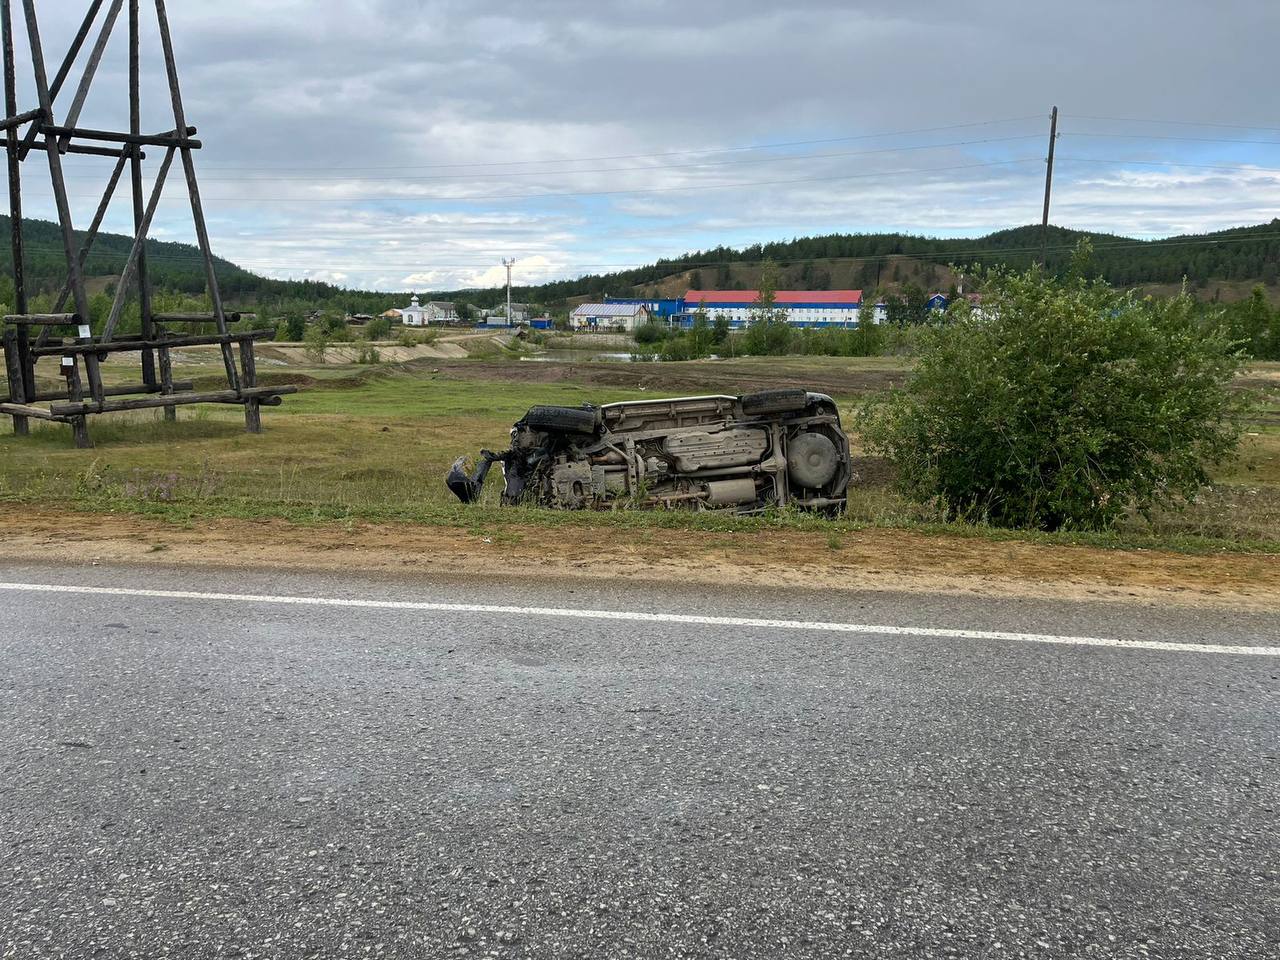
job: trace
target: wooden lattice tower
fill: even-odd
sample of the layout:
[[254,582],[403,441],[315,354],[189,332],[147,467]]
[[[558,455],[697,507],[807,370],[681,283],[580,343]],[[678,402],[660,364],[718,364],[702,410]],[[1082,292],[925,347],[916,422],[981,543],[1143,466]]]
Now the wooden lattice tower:
[[[15,293],[14,313],[4,317],[3,345],[9,395],[1,398],[0,413],[12,416],[15,434],[27,434],[29,417],[71,424],[77,447],[90,446],[86,417],[98,413],[163,407],[167,419],[175,419],[177,404],[228,403],[243,405],[248,431],[261,429],[260,406],[278,404],[294,387],[262,387],[257,384],[253,342],[269,336],[271,331],[231,333],[219,289],[192,157],[201,144],[186,121],[164,0],[153,0],[173,113],[174,128],[155,134],[142,134],[140,118],[140,0],[91,0],[82,23],[51,82],[46,71],[35,0],[21,0],[37,102],[34,108],[18,113],[12,0],[0,0],[6,116],[0,128],[6,135]],[[181,162],[212,312],[207,314],[154,314],[144,243],[175,157]],[[31,152],[45,155],[66,259],[66,281],[51,313],[29,314],[24,262],[21,174]],[[134,237],[109,313],[96,334],[92,332],[83,268],[126,168],[131,182]],[[131,129],[123,132],[82,127],[79,119],[104,51],[126,4],[129,41],[128,97]],[[105,190],[87,230],[77,236],[63,174],[63,155],[70,153],[114,159]],[[173,348],[200,345],[220,346],[227,388],[196,393],[190,383],[173,381],[170,354]],[[99,364],[111,353],[140,353],[142,382],[104,386]],[[136,291],[142,324],[137,335],[116,337],[126,300]],[[42,357],[59,363],[65,388],[43,388],[35,373]],[[164,149],[149,194],[143,189],[144,146]],[[63,109],[59,98],[95,26],[80,81]],[[174,333],[170,326],[216,324],[216,334]]]

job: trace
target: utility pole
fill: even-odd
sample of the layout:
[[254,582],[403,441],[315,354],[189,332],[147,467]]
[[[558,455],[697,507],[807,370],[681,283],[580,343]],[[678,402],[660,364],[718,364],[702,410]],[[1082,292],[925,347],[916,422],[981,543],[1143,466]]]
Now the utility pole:
[[512,325],[511,291],[512,271],[512,267],[515,262],[515,258],[504,258],[502,262],[506,269],[507,281],[506,316],[507,324]]
[[1056,105],[1052,107],[1050,132],[1048,145],[1045,189],[1042,222],[1042,239],[1041,262],[1044,266],[1047,255],[1047,242],[1054,157],[1057,132],[1058,109]]

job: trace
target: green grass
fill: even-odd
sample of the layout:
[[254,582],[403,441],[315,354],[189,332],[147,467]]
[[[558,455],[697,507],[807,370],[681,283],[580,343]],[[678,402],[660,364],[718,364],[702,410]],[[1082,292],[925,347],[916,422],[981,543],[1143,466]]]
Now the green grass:
[[[499,478],[487,488],[482,502],[465,508],[447,492],[441,479],[456,456],[505,447],[510,427],[533,403],[573,404],[653,397],[659,388],[643,391],[564,383],[534,383],[464,378],[466,368],[433,375],[429,366],[415,364],[404,367],[328,369],[333,376],[263,412],[264,434],[246,435],[239,407],[180,407],[178,423],[166,423],[157,411],[92,418],[93,450],[75,450],[64,425],[34,424],[29,439],[0,434],[0,501],[58,504],[81,510],[130,511],[187,524],[203,517],[276,518],[302,523],[361,520],[461,526],[500,538],[521,525],[618,527],[637,537],[647,530],[757,531],[775,529],[822,532],[831,550],[839,550],[843,535],[872,526],[906,528],[928,533],[1052,544],[1161,549],[1198,553],[1229,550],[1280,552],[1280,423],[1263,422],[1280,408],[1280,390],[1235,462],[1220,473],[1220,486],[1185,511],[1161,511],[1150,524],[1138,518],[1106,533],[1036,533],[941,522],[928,508],[905,501],[884,485],[864,484],[851,488],[848,515],[837,522],[789,511],[753,518],[685,512],[574,513],[497,506]],[[790,364],[830,363],[832,358],[784,358]],[[840,401],[847,413],[856,398]]]

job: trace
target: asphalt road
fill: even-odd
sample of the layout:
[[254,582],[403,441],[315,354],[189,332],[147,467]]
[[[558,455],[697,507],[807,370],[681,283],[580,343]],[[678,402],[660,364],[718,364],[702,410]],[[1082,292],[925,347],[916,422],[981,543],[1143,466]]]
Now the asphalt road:
[[[874,594],[819,596],[751,590],[595,588],[565,583],[507,585],[0,563],[2,583],[111,587],[108,593],[0,589],[0,957],[1048,957],[1271,958],[1280,954],[1280,654],[1276,618],[1137,607]],[[470,609],[457,610],[138,595],[136,589],[665,613],[737,619],[696,623]],[[1020,636],[1026,633],[1140,642],[1117,645]],[[933,628],[996,631],[1009,636],[936,635]]]

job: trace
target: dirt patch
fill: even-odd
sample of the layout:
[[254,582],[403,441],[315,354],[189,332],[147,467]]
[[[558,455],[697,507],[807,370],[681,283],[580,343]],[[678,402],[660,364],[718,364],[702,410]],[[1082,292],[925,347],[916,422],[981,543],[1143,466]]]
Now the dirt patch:
[[280,521],[210,520],[189,528],[139,516],[78,514],[70,526],[64,513],[37,511],[0,519],[5,556],[15,560],[151,563],[383,572],[402,576],[463,575],[580,578],[851,590],[899,590],[954,594],[1102,600],[1280,611],[1280,556],[1240,554],[1190,555],[1001,542],[879,528],[839,536],[788,531],[737,533],[643,531],[626,534],[607,528],[500,527],[492,531],[426,526],[362,524],[295,525]]

